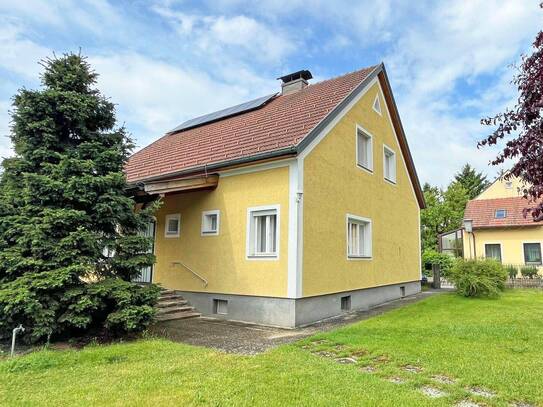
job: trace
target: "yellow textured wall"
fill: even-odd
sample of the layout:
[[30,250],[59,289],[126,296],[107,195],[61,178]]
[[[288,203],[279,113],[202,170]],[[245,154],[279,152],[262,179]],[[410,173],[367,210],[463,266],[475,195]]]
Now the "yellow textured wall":
[[[524,184],[517,178],[513,178],[509,180],[499,179],[495,180],[490,186],[477,197],[474,199],[487,199],[504,198],[522,196],[522,192],[518,192],[524,189]],[[511,188],[506,188],[506,182],[511,182],[512,184]]]
[[[385,107],[385,102],[376,83],[353,107],[304,160],[304,208],[303,285],[303,296],[309,296],[416,280],[420,279],[419,247],[418,204],[412,190],[409,177]],[[373,258],[369,260],[347,260],[346,213],[373,219]],[[360,125],[373,135],[373,175],[356,167],[356,124]],[[395,150],[397,159],[397,185],[392,185],[383,179],[383,143]],[[378,115],[371,107],[378,90],[380,94],[383,116]]]
[[[533,243],[540,242],[543,246],[543,227],[525,227],[523,228],[503,228],[479,230],[475,230],[476,253],[476,257],[480,258],[485,256],[485,244],[501,243],[502,264],[515,264],[520,265],[524,264],[524,260],[523,243]],[[465,230],[463,235],[464,249],[464,258],[474,258],[474,253],[473,238]]]
[[[165,287],[180,290],[284,297],[287,293],[287,242],[288,220],[288,166],[259,172],[220,178],[218,187],[214,190],[187,193],[165,197],[163,205],[156,214],[157,222],[155,254],[157,258],[154,273],[153,281],[161,284]],[[246,252],[247,208],[250,207],[280,204],[280,225],[279,260],[247,260]],[[201,236],[202,211],[220,209],[220,227],[218,236]],[[177,213],[181,214],[181,230],[179,238],[165,238],[164,233],[165,215]],[[180,266],[172,266],[173,261],[181,261],[206,278],[210,282],[207,288],[188,271]]]

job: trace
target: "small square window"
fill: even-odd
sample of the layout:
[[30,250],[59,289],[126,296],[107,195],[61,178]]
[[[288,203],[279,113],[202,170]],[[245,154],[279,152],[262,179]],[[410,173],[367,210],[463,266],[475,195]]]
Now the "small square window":
[[363,131],[359,128],[357,128],[357,137],[356,141],[357,149],[357,165],[369,171],[373,171],[373,144],[371,135],[370,135]]
[[180,214],[172,214],[170,215],[166,215],[165,220],[165,237],[179,237],[180,231]]
[[396,183],[396,155],[394,151],[388,147],[384,145],[384,153],[383,157],[384,167],[383,172],[384,170],[384,177],[388,182]]
[[503,219],[507,217],[507,211],[504,209],[497,209],[495,212],[495,218],[498,219]]
[[350,311],[351,309],[351,297],[350,295],[348,296],[341,297],[341,310],[344,311]]
[[506,181],[505,184],[505,188],[508,189],[512,189],[513,183],[510,181]]
[[206,236],[213,235],[219,235],[219,230],[220,210],[214,210],[212,211],[204,211],[202,214],[202,219],[201,234]]
[[524,253],[524,259],[526,265],[542,265],[541,244],[539,243],[523,243]]
[[271,207],[249,208],[248,213],[248,257],[257,258],[277,258],[278,254],[279,238],[279,206],[269,206]]
[[372,254],[372,240],[371,221],[368,219],[359,217],[352,215],[347,215],[347,253],[349,258],[371,258]]
[[213,299],[213,313],[215,314],[219,314],[224,315],[228,314],[228,302],[227,300],[217,299]]
[[494,259],[500,262],[502,261],[501,250],[501,244],[497,243],[499,244],[485,244],[485,257],[487,258]]

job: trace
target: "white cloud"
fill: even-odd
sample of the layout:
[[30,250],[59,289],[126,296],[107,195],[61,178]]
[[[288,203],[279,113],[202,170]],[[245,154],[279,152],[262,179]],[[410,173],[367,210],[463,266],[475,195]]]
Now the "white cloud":
[[184,40],[189,40],[198,46],[206,55],[225,56],[230,59],[234,56],[241,57],[248,61],[255,61],[279,63],[296,49],[298,39],[291,36],[279,26],[270,26],[253,18],[242,15],[229,16],[219,15],[196,15],[178,11],[162,6],[155,6],[153,10],[168,21]]
[[106,56],[102,55],[90,56],[89,61],[99,74],[98,85],[102,92],[118,104],[119,119],[126,122],[129,129],[140,128],[137,135],[140,147],[147,144],[187,119],[236,104],[261,95],[261,93],[252,93],[261,89],[255,84],[251,89],[238,82],[231,84],[215,80],[206,73],[188,68],[184,69],[134,53],[123,53]]
[[0,100],[0,159],[6,157],[11,156],[13,153],[9,137],[8,139],[10,118],[8,113],[11,106],[10,102],[6,101]]

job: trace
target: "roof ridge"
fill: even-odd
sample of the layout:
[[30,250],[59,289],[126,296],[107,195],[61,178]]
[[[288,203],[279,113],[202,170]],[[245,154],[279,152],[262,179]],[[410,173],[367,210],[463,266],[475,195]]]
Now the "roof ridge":
[[335,80],[358,73],[364,71],[371,71],[379,66],[379,64],[375,64],[377,65],[374,65],[358,69],[333,77],[321,80],[321,81],[313,83],[308,86],[309,87],[322,84],[331,81]]

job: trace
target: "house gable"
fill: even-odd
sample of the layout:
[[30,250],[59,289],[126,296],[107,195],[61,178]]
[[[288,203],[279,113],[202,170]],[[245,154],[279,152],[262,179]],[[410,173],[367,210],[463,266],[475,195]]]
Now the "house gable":
[[[302,289],[304,297],[419,280],[420,274],[419,210],[423,203],[416,194],[418,182],[408,168],[412,163],[403,134],[398,136],[394,120],[384,87],[388,86],[384,73],[380,77],[380,71],[343,108],[341,113],[329,120],[322,132],[307,144],[298,157],[302,163],[303,206]],[[370,258],[349,256],[347,252],[348,238],[346,215],[371,220],[371,230],[372,254]],[[357,164],[357,134],[360,130],[372,137],[372,168],[366,169]],[[395,153],[395,183],[385,179],[385,148]],[[380,99],[381,115],[373,109],[376,96]]]

